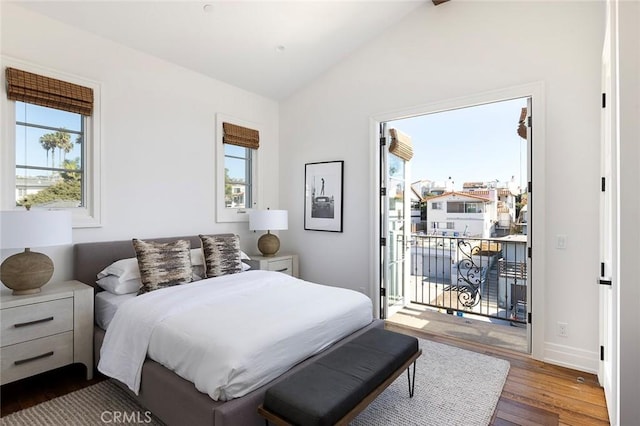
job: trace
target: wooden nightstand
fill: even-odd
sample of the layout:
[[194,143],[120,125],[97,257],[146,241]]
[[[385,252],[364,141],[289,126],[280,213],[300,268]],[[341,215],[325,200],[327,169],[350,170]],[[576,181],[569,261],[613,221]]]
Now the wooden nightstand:
[[17,296],[12,295],[10,289],[4,288],[0,291],[0,308],[1,322],[0,339],[1,343],[0,354],[1,371],[0,384],[4,384],[73,363],[85,364],[87,380],[93,378],[93,315],[94,289],[78,281],[68,281],[59,283],[50,283],[42,287],[42,291],[36,294]]
[[261,270],[265,270],[282,272],[297,278],[299,277],[298,266],[298,255],[278,255],[267,257],[259,255],[251,255],[251,260],[244,260],[242,261],[250,265],[252,269]]

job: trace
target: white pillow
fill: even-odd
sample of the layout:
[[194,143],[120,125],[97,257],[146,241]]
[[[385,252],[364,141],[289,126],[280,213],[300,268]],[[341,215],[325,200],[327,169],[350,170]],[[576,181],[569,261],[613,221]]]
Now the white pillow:
[[195,249],[191,249],[190,253],[192,266],[197,266],[204,265],[204,259],[203,252],[201,248],[197,248]]
[[120,277],[113,275],[108,275],[102,278],[101,278],[96,281],[97,285],[106,291],[110,293],[119,295],[132,293],[137,292],[142,284],[140,277],[126,280],[121,280]]
[[133,257],[119,260],[113,263],[98,273],[97,278],[100,279],[104,278],[110,275],[117,277],[122,281],[124,281],[136,278],[140,278],[140,273],[138,265],[137,258]]

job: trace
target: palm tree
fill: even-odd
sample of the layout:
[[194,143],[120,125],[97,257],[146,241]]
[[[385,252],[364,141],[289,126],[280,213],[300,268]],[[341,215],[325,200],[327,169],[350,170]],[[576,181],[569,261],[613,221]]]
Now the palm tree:
[[[48,161],[48,151],[51,150],[52,152],[52,160],[51,167],[54,168],[55,166],[54,162],[55,160],[55,152],[56,148],[60,150],[59,153],[59,158],[63,150],[65,154],[71,151],[73,147],[73,144],[70,139],[70,134],[62,131],[57,131],[54,133],[47,133],[40,137],[40,143],[47,152],[47,163]],[[59,159],[59,163],[62,164],[60,157]]]
[[46,150],[46,164],[48,167],[48,154],[54,145],[53,140],[53,134],[49,133],[51,134],[46,134],[40,137],[40,143],[42,147]]

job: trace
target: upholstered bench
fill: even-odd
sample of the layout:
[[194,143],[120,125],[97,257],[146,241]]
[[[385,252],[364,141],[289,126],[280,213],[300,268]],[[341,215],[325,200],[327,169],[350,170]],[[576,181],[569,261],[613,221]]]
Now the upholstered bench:
[[[271,387],[266,392],[263,403],[257,410],[265,419],[266,424],[313,426],[346,425],[364,409],[406,369],[409,383],[409,397],[412,397],[415,383],[415,362],[422,352],[416,338],[382,329],[372,329]],[[413,378],[408,370],[413,362]]]

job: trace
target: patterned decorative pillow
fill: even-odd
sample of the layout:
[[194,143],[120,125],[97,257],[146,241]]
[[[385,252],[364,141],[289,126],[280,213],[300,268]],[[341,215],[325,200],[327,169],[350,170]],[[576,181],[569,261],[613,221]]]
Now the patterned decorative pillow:
[[199,235],[202,245],[205,263],[205,273],[207,278],[242,272],[241,253],[239,239],[238,235]]
[[137,239],[133,239],[133,245],[135,250],[141,277],[142,285],[138,292],[138,295],[159,289],[183,283],[187,283],[192,281],[192,270],[190,252],[190,242],[186,240],[179,240],[168,243],[147,242]]

